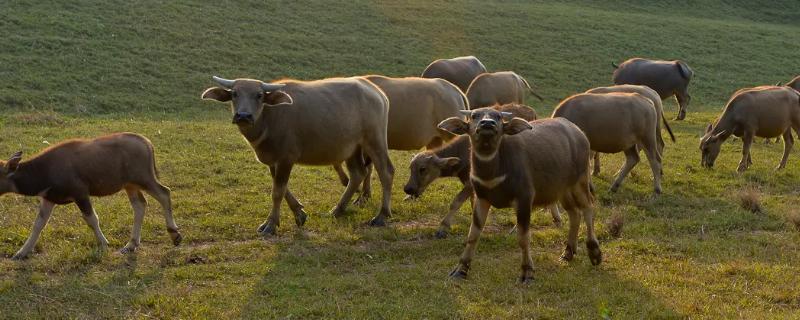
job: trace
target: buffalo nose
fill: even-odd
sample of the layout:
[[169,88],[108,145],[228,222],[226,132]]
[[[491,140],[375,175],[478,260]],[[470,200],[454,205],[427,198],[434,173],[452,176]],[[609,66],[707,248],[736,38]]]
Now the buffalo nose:
[[234,116],[232,122],[236,124],[243,122],[253,123],[253,115],[249,113],[245,112],[237,112]]
[[493,120],[488,119],[484,119],[479,121],[478,126],[484,128],[490,128],[495,126],[495,121]]
[[415,191],[414,188],[413,188],[409,186],[405,186],[404,188],[404,192],[409,195],[414,195]]

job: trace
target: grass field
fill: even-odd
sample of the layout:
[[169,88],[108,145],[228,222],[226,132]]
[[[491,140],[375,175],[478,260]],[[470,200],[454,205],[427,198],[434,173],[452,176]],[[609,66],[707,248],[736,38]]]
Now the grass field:
[[[789,218],[800,215],[800,154],[793,152],[786,170],[775,171],[783,147],[758,143],[753,150],[754,165],[746,174],[735,174],[742,142],[726,143],[714,170],[701,169],[698,138],[732,92],[741,87],[787,81],[798,73],[800,9],[796,0],[762,2],[709,0],[689,2],[636,1],[445,1],[300,1],[263,3],[259,1],[72,1],[4,2],[0,8],[0,158],[22,149],[28,156],[59,140],[133,130],[153,140],[162,182],[172,188],[175,216],[186,240],[180,247],[171,247],[157,203],[150,199],[141,248],[134,256],[95,252],[93,236],[74,206],[58,207],[30,259],[18,262],[8,259],[26,240],[39,200],[7,195],[0,202],[0,318],[544,318],[800,318],[800,234]],[[495,210],[482,237],[468,282],[452,282],[445,277],[457,262],[470,220],[467,206],[463,207],[449,239],[435,240],[433,234],[460,184],[454,180],[437,181],[419,201],[402,202],[410,152],[391,152],[395,168],[393,217],[388,228],[371,228],[363,225],[379,208],[376,197],[364,208],[349,207],[349,216],[336,220],[326,214],[344,190],[329,167],[296,167],[289,184],[311,215],[305,227],[298,230],[285,207],[278,236],[264,241],[254,230],[268,215],[271,184],[266,167],[259,164],[232,124],[227,107],[198,99],[212,75],[274,79],[286,77],[305,79],[374,73],[396,76],[417,75],[434,58],[476,54],[490,70],[514,70],[533,81],[547,101],[530,101],[542,116],[565,96],[610,82],[611,62],[634,56],[687,60],[695,72],[687,121],[671,123],[679,140],[665,149],[664,194],[654,199],[648,165],[643,161],[615,195],[606,191],[623,159],[622,154],[603,157],[604,172],[596,179],[598,226],[606,262],[592,268],[582,247],[573,263],[558,262],[567,229],[553,227],[546,213],[536,212],[532,242],[536,279],[531,286],[516,285],[520,257],[515,235],[508,234],[515,221],[509,210]],[[124,194],[94,200],[111,249],[122,248],[129,236],[133,213]],[[753,213],[739,208],[738,192],[754,188],[761,196],[763,213]],[[625,217],[621,238],[610,237],[604,222],[616,214]],[[669,119],[676,115],[676,103],[666,102]]]

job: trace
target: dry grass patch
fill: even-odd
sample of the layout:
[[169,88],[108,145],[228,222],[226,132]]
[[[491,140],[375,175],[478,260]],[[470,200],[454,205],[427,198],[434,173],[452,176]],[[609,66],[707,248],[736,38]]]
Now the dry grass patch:
[[738,197],[740,207],[753,213],[763,213],[763,209],[761,205],[761,193],[759,189],[753,186],[749,186],[744,188],[737,193],[737,199]]

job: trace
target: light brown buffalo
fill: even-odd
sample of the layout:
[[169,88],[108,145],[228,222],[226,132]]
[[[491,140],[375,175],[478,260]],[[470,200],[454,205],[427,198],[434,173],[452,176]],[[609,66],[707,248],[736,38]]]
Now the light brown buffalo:
[[[604,87],[600,87],[588,90],[586,93],[610,93],[614,92],[633,93],[637,93],[648,98],[652,101],[657,113],[658,119],[656,126],[658,133],[656,136],[658,144],[658,151],[663,157],[665,144],[660,132],[662,121],[672,141],[675,142],[675,137],[663,113],[662,101],[659,96],[658,93],[646,86],[634,85],[614,85],[616,86]],[[600,172],[600,164],[599,153],[594,153],[594,160],[593,175],[598,175]]]
[[429,64],[423,72],[421,78],[440,78],[448,81],[456,85],[462,92],[466,92],[473,79],[479,75],[487,71],[483,64],[474,56],[466,56],[449,59],[438,59]]
[[688,92],[688,87],[693,75],[693,71],[685,62],[678,60],[671,61],[655,60],[651,60],[639,58],[633,58],[624,62],[618,66],[612,63],[615,69],[612,79],[615,84],[619,85],[623,84],[644,85],[654,90],[658,93],[662,100],[670,97],[674,94],[679,104],[679,113],[675,120],[684,120],[691,97]]
[[702,156],[701,163],[703,167],[712,168],[719,153],[722,144],[731,134],[742,138],[743,143],[742,158],[736,171],[743,172],[753,163],[750,154],[750,148],[755,136],[769,138],[782,135],[784,142],[784,154],[777,169],[784,168],[793,145],[792,128],[797,134],[800,129],[800,93],[788,87],[772,86],[762,86],[753,88],[740,89],[731,97],[721,115],[714,123],[707,126],[705,135],[701,138],[700,147]]
[[[413,199],[421,196],[429,184],[441,177],[458,177],[463,186],[461,190],[452,201],[447,214],[441,222],[439,228],[435,234],[436,238],[444,238],[448,235],[453,218],[462,205],[473,193],[473,189],[469,179],[470,165],[470,142],[468,136],[460,136],[442,147],[416,154],[412,159],[409,166],[410,170],[409,179],[405,185],[404,192]],[[508,113],[528,121],[537,120],[536,112],[529,106],[513,104],[508,105],[498,105],[491,107],[499,111]],[[553,205],[548,208],[556,225],[561,227],[562,221],[557,206]]]
[[656,131],[657,118],[656,111],[651,100],[637,93],[612,93],[600,94],[585,93],[573,95],[561,102],[554,111],[552,118],[563,117],[571,121],[583,130],[591,144],[591,149],[596,152],[609,153],[625,152],[626,160],[611,187],[611,191],[615,192],[629,172],[640,160],[637,145],[643,149],[649,161],[654,179],[654,192],[659,195],[662,191],[661,184],[661,156],[658,150],[658,145],[656,136],[661,133]]
[[333,165],[346,162],[350,176],[350,180],[340,200],[331,213],[335,217],[340,217],[366,174],[365,154],[375,163],[382,187],[383,199],[379,213],[370,221],[371,225],[382,226],[390,216],[391,187],[394,170],[388,155],[386,132],[389,109],[389,101],[380,89],[364,78],[335,78],[313,81],[282,80],[276,83],[265,83],[259,80],[245,79],[230,80],[213,77],[220,86],[206,89],[201,98],[232,103],[233,122],[251,146],[260,162],[269,166],[273,180],[272,209],[268,219],[257,229],[263,236],[274,235],[279,225],[281,201],[285,198],[290,208],[294,212],[296,225],[302,226],[307,218],[302,205],[286,187],[294,164],[317,165]]
[[559,203],[569,212],[570,227],[567,244],[561,259],[568,261],[573,259],[577,246],[577,238],[582,214],[585,222],[587,235],[586,245],[591,263],[596,265],[602,262],[602,253],[593,228],[594,212],[592,208],[593,198],[590,188],[591,179],[588,166],[590,152],[589,141],[577,126],[564,119],[548,119],[529,122],[489,108],[484,108],[464,112],[467,118],[455,117],[441,122],[440,127],[456,134],[468,134],[471,144],[471,164],[470,179],[476,195],[472,222],[464,250],[457,266],[449,275],[454,278],[466,278],[475,253],[477,243],[491,207],[504,208],[513,207],[516,211],[518,231],[517,236],[522,255],[520,282],[527,283],[533,279],[533,262],[530,255],[530,221],[532,208]]
[[[418,150],[423,147],[431,149],[439,146],[444,142],[455,137],[450,133],[439,129],[437,125],[443,120],[450,117],[460,115],[459,111],[468,109],[467,101],[463,93],[454,84],[442,79],[428,79],[415,77],[403,78],[392,78],[376,75],[372,75],[364,77],[379,87],[388,97],[390,104],[387,134],[388,148],[394,150]],[[361,196],[355,202],[362,205],[370,196],[371,165],[365,177]],[[347,177],[338,165],[336,169],[341,181],[345,181]]]
[[471,109],[474,109],[496,105],[513,104],[524,104],[526,93],[530,92],[542,101],[542,97],[535,92],[524,78],[511,71],[504,71],[502,72],[484,73],[474,79],[467,90],[466,95]]
[[83,214],[83,219],[92,230],[101,250],[105,250],[109,243],[100,228],[99,221],[89,196],[108,196],[125,189],[134,212],[134,223],[130,241],[120,250],[121,254],[135,251],[140,245],[141,226],[144,218],[146,201],[141,191],[146,192],[160,203],[164,211],[166,226],[174,245],[180,244],[182,237],[173,218],[171,205],[170,190],[158,181],[153,147],[150,141],[141,135],[130,133],[119,133],[88,140],[78,139],[65,141],[48,148],[26,161],[22,161],[22,152],[15,153],[7,162],[0,161],[0,195],[11,192],[23,195],[41,197],[41,205],[30,235],[23,246],[12,258],[17,259],[26,258],[32,251],[55,206],[64,204],[75,203]]

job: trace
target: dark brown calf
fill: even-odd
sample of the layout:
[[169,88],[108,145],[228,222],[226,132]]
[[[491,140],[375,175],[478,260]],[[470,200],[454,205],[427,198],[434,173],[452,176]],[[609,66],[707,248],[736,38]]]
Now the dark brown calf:
[[125,188],[134,211],[134,224],[130,241],[121,250],[121,254],[135,251],[140,244],[141,225],[144,217],[146,201],[141,191],[144,191],[156,199],[163,206],[168,231],[174,244],[178,245],[182,239],[172,215],[170,190],[157,181],[153,147],[149,140],[141,135],[130,133],[119,133],[88,140],[69,140],[50,147],[23,163],[21,152],[17,152],[6,162],[0,161],[0,195],[7,193],[15,193],[28,196],[38,196],[42,198],[40,210],[29,237],[21,249],[11,259],[23,259],[32,251],[42,230],[48,221],[55,205],[74,203],[79,207],[87,224],[91,227],[101,249],[107,248],[108,242],[100,229],[98,219],[90,200],[90,196],[108,196]]
[[466,244],[458,265],[449,276],[456,278],[466,278],[475,252],[478,239],[486,221],[490,207],[505,208],[514,207],[517,215],[518,242],[522,252],[522,272],[519,280],[524,283],[532,281],[533,269],[530,251],[530,214],[533,206],[543,206],[560,203],[570,215],[570,229],[567,244],[561,259],[571,260],[576,252],[576,243],[581,220],[579,215],[583,214],[587,231],[586,245],[591,262],[596,265],[602,262],[602,254],[594,232],[593,223],[594,213],[592,208],[593,196],[590,190],[590,177],[588,167],[590,151],[589,141],[578,127],[565,119],[548,119],[529,122],[519,118],[510,118],[511,114],[485,108],[463,112],[469,120],[455,117],[443,121],[438,127],[456,134],[467,134],[471,143],[471,164],[470,179],[475,191],[475,200],[472,222]]

